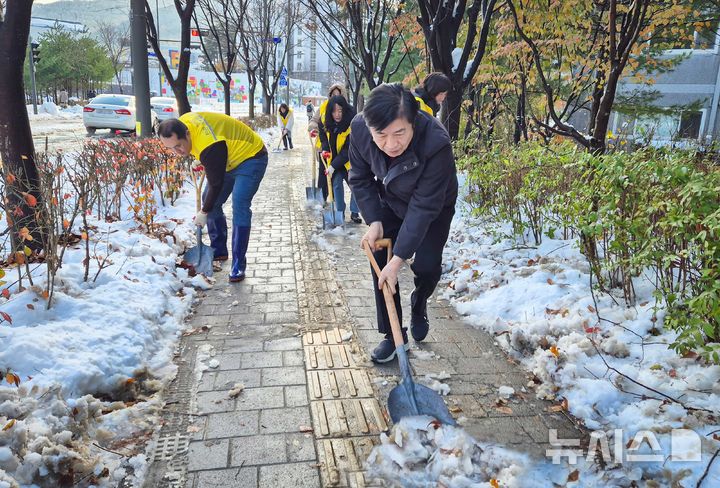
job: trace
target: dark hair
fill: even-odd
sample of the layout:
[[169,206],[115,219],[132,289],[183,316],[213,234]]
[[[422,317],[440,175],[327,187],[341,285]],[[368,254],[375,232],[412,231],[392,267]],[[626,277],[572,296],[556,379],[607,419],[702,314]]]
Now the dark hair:
[[395,120],[399,118],[404,118],[413,125],[419,109],[419,105],[411,91],[400,83],[383,83],[372,90],[370,94],[363,110],[364,117],[368,126],[379,131],[383,130]]
[[281,103],[278,110],[282,110],[289,111],[289,106],[285,103]]
[[159,125],[157,131],[158,136],[168,138],[176,135],[178,139],[186,139],[188,129],[186,125],[178,119],[173,118],[162,121]]
[[422,82],[422,86],[427,94],[434,99],[439,93],[446,92],[452,88],[452,82],[445,74],[438,72],[434,72],[427,75]]
[[[329,99],[326,107],[325,118],[325,127],[332,132],[344,132],[349,126],[352,119],[355,115],[355,110],[351,107],[343,95],[335,95]],[[332,115],[334,109],[336,105],[340,105],[342,108],[342,118],[340,122],[335,122],[335,121]]]

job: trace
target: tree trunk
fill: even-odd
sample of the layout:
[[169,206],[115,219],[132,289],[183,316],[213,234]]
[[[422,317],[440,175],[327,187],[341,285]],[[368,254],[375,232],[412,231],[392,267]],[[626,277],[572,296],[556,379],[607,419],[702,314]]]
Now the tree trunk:
[[461,108],[463,100],[463,96],[462,89],[458,89],[456,86],[448,92],[445,102],[445,107],[443,111],[443,121],[448,130],[451,140],[456,140],[460,131],[460,124]]
[[33,241],[25,241],[24,244],[34,250],[42,248],[44,232],[38,227],[34,209],[28,206],[21,193],[28,193],[40,201],[39,177],[35,162],[35,152],[29,120],[24,100],[23,70],[29,34],[32,4],[32,0],[24,2],[9,2],[6,6],[6,15],[0,27],[0,66],[5,66],[0,71],[0,104],[3,108],[0,112],[0,159],[5,167],[4,172],[15,176],[15,184],[6,184],[5,190],[7,201],[6,209],[11,216],[15,211],[13,218],[13,237],[15,240],[20,228],[27,227],[33,237]]
[[249,85],[248,89],[249,93],[249,118],[254,120],[255,116],[255,97],[256,83],[249,81]]
[[230,110],[230,103],[231,89],[230,87],[231,79],[229,76],[227,80],[220,80],[223,86],[224,96],[224,100],[225,114],[229,116],[231,115]]
[[171,84],[178,106],[178,110],[181,115],[186,113],[191,112],[191,108],[189,100],[187,94],[187,75],[184,82],[179,79],[175,79]]

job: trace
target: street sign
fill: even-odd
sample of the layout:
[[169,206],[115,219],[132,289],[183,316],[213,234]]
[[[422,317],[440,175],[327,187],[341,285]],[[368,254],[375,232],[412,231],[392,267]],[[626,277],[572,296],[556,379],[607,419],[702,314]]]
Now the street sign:
[[153,51],[148,51],[148,57],[157,58],[157,56],[155,52]]
[[283,78],[288,76],[288,72],[286,67],[283,67],[281,73],[280,73]]
[[281,75],[279,79],[279,86],[287,86],[288,84],[287,78],[286,77]]

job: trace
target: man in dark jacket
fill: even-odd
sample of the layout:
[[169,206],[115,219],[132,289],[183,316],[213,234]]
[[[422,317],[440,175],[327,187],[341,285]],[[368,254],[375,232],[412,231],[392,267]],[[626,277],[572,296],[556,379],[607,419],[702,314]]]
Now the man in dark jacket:
[[[448,133],[438,120],[419,110],[419,106],[412,93],[400,84],[382,84],[372,91],[363,112],[355,117],[351,125],[350,159],[351,165],[349,182],[365,221],[370,223],[370,228],[363,238],[374,251],[376,239],[391,238],[394,243],[394,257],[388,262],[384,251],[374,252],[381,270],[380,276],[373,275],[379,332],[387,336],[372,353],[372,359],[377,362],[386,362],[395,358],[395,347],[392,339],[390,325],[381,288],[384,282],[388,283],[395,293],[395,305],[402,322],[399,292],[396,288],[398,272],[406,259],[416,256],[411,267],[415,276],[415,288],[411,295],[411,333],[416,341],[422,341],[428,333],[427,301],[432,294],[441,276],[442,252],[448,237],[458,191],[455,162]],[[403,328],[403,336],[407,344],[406,332]]]

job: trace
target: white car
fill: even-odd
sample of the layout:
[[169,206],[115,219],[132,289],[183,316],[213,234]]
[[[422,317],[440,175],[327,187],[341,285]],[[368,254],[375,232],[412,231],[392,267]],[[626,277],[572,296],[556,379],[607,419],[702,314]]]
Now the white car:
[[179,111],[177,105],[176,99],[171,97],[152,97],[150,100],[152,110],[157,114],[157,119],[161,122],[165,120],[179,117]]
[[[110,94],[104,94],[94,97],[83,109],[83,121],[87,131],[88,135],[94,135],[97,129],[105,129],[129,131],[135,131],[136,127],[135,102],[135,97],[130,95]],[[153,127],[157,126],[158,116],[153,110],[151,113],[151,119]]]

